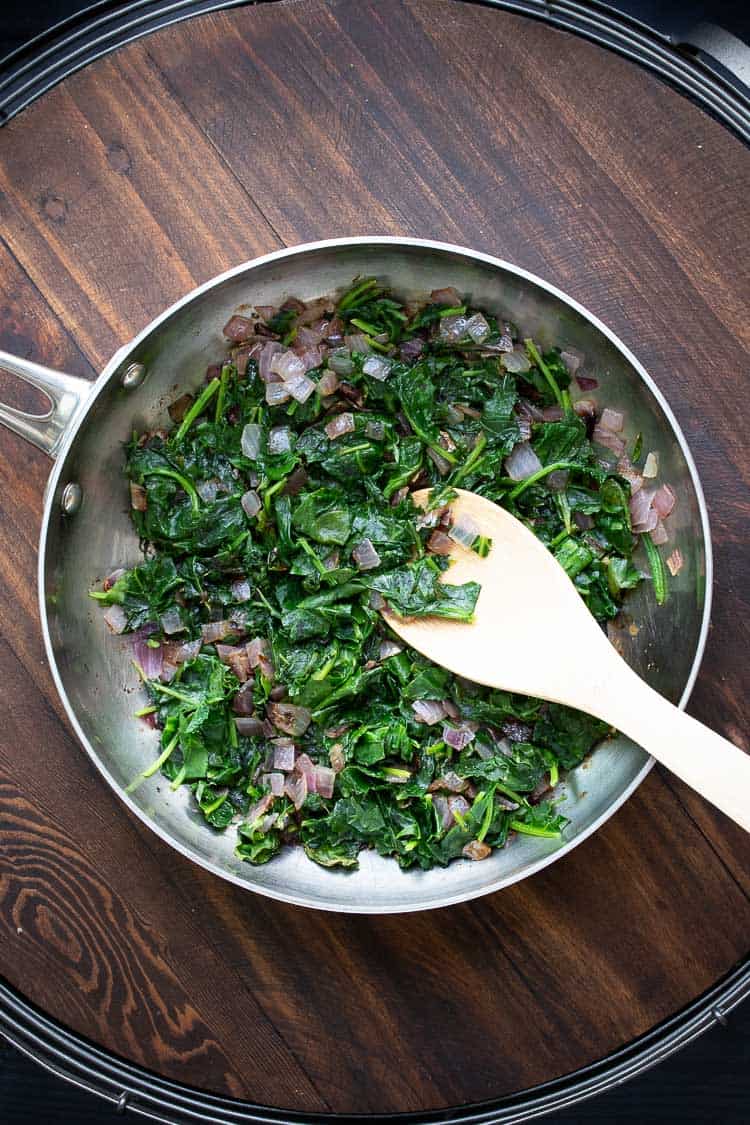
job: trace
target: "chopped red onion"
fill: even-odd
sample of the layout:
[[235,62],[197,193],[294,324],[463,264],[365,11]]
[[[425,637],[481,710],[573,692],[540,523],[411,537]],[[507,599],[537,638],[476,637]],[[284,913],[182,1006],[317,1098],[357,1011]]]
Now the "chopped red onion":
[[285,783],[284,790],[288,797],[292,800],[295,810],[299,810],[303,805],[308,793],[308,785],[306,776],[301,773],[295,773],[287,776]]
[[244,716],[238,716],[235,720],[235,725],[239,735],[247,737],[261,737],[264,733],[264,725],[262,721],[256,717]]
[[285,381],[284,385],[293,399],[300,403],[304,403],[316,389],[316,383],[303,373],[303,374],[293,376]]
[[432,290],[430,297],[431,303],[449,308],[459,307],[462,303],[462,299],[456,288],[451,286]]
[[175,663],[180,664],[185,663],[194,659],[198,656],[203,642],[201,638],[180,644],[175,648],[171,656]]
[[303,350],[317,346],[324,339],[329,322],[321,321],[321,327],[316,328],[312,326],[300,325],[297,330],[294,343],[296,349]]
[[352,556],[360,571],[365,571],[375,569],[381,564],[381,560],[371,541],[365,537],[352,551]]
[[650,538],[655,545],[659,546],[669,542],[669,535],[663,523],[659,520],[658,520],[654,529],[650,533]]
[[344,435],[355,431],[355,424],[353,414],[346,412],[335,415],[324,428],[326,434],[330,440],[335,440]]
[[235,626],[229,620],[223,619],[223,620],[208,623],[201,626],[202,639],[204,644],[212,644],[228,636],[234,635],[237,631]]
[[467,320],[465,330],[468,335],[475,343],[480,344],[484,342],[490,333],[490,327],[485,317],[480,313],[476,313]]
[[315,790],[322,798],[331,798],[333,795],[336,775],[336,771],[332,768],[322,765],[317,765],[315,768]]
[[337,373],[333,370],[328,369],[324,371],[317,383],[317,390],[320,395],[324,397],[334,394],[339,385],[339,379]]
[[447,745],[458,751],[463,750],[475,737],[474,731],[463,724],[457,727],[444,726],[443,731],[443,739]]
[[451,718],[456,720],[460,718],[460,712],[456,704],[451,699],[447,698],[441,701],[446,715]]
[[312,715],[308,708],[286,703],[279,702],[268,704],[266,709],[268,717],[277,729],[294,737],[303,734],[312,721]]
[[296,354],[291,350],[283,350],[275,353],[271,361],[270,368],[271,373],[275,373],[281,377],[282,381],[286,381],[297,375],[303,375],[305,372],[304,364]]
[[513,374],[526,373],[531,369],[531,364],[524,350],[519,348],[508,351],[500,357],[500,362],[503,368],[508,372]]
[[358,334],[344,336],[344,343],[346,347],[351,353],[366,354],[370,354],[372,350],[369,339],[365,334],[360,333]]
[[373,590],[370,595],[369,602],[370,606],[373,610],[380,611],[386,606],[386,601],[378,591]]
[[265,397],[267,404],[272,406],[284,404],[289,401],[290,394],[285,383],[281,382],[269,382],[266,386]]
[[573,405],[573,409],[577,416],[587,419],[594,418],[597,410],[596,404],[593,399],[584,398],[576,401]]
[[253,321],[245,317],[238,315],[233,315],[225,325],[223,329],[224,336],[232,342],[237,343],[247,340],[253,333],[254,328]]
[[248,490],[241,496],[241,505],[248,518],[254,518],[262,508],[262,502],[258,494],[255,490]]
[[261,777],[261,783],[269,787],[273,796],[282,796],[284,792],[285,782],[284,773],[274,771]]
[[433,700],[417,700],[412,703],[412,707],[417,722],[429,725],[433,725],[445,718],[446,712],[442,702]]
[[385,422],[374,420],[376,421],[367,421],[365,428],[365,435],[372,440],[380,442],[384,440],[385,436]]
[[296,760],[295,767],[296,771],[302,773],[306,778],[309,792],[315,792],[315,773],[316,769],[315,765],[307,753],[301,753]]
[[451,316],[445,317],[440,321],[439,335],[442,340],[450,342],[458,342],[467,335],[468,318],[460,314]]
[[462,849],[462,854],[467,858],[473,861],[480,861],[486,859],[491,853],[491,849],[484,841],[474,840],[466,844]]
[[250,667],[253,669],[260,666],[262,671],[266,674],[263,666],[264,661],[268,662],[268,656],[270,648],[269,643],[265,638],[257,637],[247,643],[245,647],[247,652]]
[[[235,714],[250,716],[254,714],[253,683],[248,682],[237,692],[232,703],[232,708]],[[260,728],[262,728],[262,722],[258,720]]]
[[659,521],[657,513],[651,508],[645,518],[641,521],[632,523],[632,529],[635,533],[640,534],[653,531],[656,527]]
[[672,576],[676,576],[683,567],[684,562],[682,554],[679,548],[676,548],[666,560],[666,564]]
[[598,423],[595,427],[592,436],[592,441],[614,452],[618,457],[622,455],[625,449],[625,442],[614,432]]
[[273,455],[286,453],[291,450],[291,436],[289,428],[285,426],[272,427],[269,432],[267,446],[269,454]]
[[627,457],[622,457],[617,465],[617,473],[630,483],[631,496],[634,496],[643,486],[643,478],[639,472],[634,468]]
[[575,378],[578,385],[582,391],[588,391],[597,389],[599,385],[598,379],[580,374],[576,374]]
[[569,478],[569,470],[555,470],[546,477],[548,487],[554,491],[561,492],[565,490],[567,486]]
[[246,578],[240,578],[233,581],[230,587],[231,593],[234,601],[238,603],[244,603],[250,600],[252,593],[251,587]]
[[274,797],[272,793],[268,793],[263,796],[248,810],[247,817],[247,821],[252,824],[265,814],[273,802]]
[[456,524],[450,528],[448,535],[452,541],[468,549],[469,549],[481,532],[479,526],[467,516],[462,516]]
[[262,431],[261,426],[255,423],[247,423],[243,429],[241,439],[241,448],[244,456],[253,461],[257,460],[260,450],[260,446]]
[[447,769],[431,784],[437,788],[441,788],[446,789],[454,793],[460,793],[466,790],[469,784],[468,780],[459,776],[453,769]]
[[604,407],[599,423],[601,427],[614,433],[618,433],[623,430],[624,419],[624,415],[620,412],[615,411],[607,407]]
[[328,358],[328,366],[337,376],[350,376],[354,370],[354,364],[348,348],[340,348],[333,351]]
[[133,658],[142,670],[145,677],[150,680],[159,677],[163,668],[165,651],[163,646],[151,647],[147,642],[154,630],[154,626],[147,626],[132,634]]
[[329,759],[332,769],[337,773],[344,769],[346,762],[343,746],[339,743],[335,743],[329,750]]
[[327,348],[321,345],[314,347],[309,347],[299,353],[299,357],[304,366],[305,372],[309,372],[320,367],[327,353]]
[[658,455],[653,451],[648,453],[644,465],[642,472],[643,477],[647,479],[654,479],[658,474]]
[[147,495],[147,490],[142,486],[132,481],[129,485],[130,492],[131,508],[137,511],[146,511],[148,506]]
[[542,417],[545,422],[560,421],[564,416],[564,411],[559,405],[552,405],[544,408],[542,412]]
[[107,576],[104,580],[102,584],[104,592],[109,591],[126,572],[124,568],[118,568]]
[[294,769],[295,761],[295,750],[294,743],[288,740],[279,739],[274,741],[273,758],[273,763],[274,769],[289,772]]
[[274,357],[283,350],[282,345],[275,341],[267,341],[260,350],[257,358],[258,368],[258,373],[261,380],[266,383],[274,381],[278,381],[278,377],[272,373],[271,368]]
[[119,635],[123,633],[127,626],[127,615],[122,607],[116,604],[109,607],[103,616],[108,628],[114,633]]
[[399,350],[401,359],[405,361],[410,361],[419,357],[423,350],[424,342],[419,336],[402,343]]
[[309,481],[309,477],[306,471],[302,466],[298,466],[291,474],[288,478],[282,492],[285,495],[289,495],[294,496],[298,495]]
[[561,350],[560,357],[571,376],[575,376],[578,370],[584,362],[584,358],[583,354],[572,349]]
[[375,355],[369,355],[362,365],[362,373],[382,382],[386,380],[393,366],[394,361],[387,357]]
[[186,626],[183,624],[179,609],[173,607],[162,615],[160,619],[160,624],[163,632],[168,635],[172,635],[186,630]]
[[216,479],[209,479],[209,480],[196,483],[196,490],[201,499],[207,503],[214,503],[219,490],[219,481]]
[[448,798],[436,794],[433,798],[433,806],[439,819],[439,823],[443,829],[447,829],[453,825],[453,815],[448,803]]
[[535,473],[542,467],[541,462],[531,446],[527,441],[516,444],[509,456],[505,460],[504,467],[509,476],[516,481],[524,480]]
[[448,798],[448,805],[452,816],[455,821],[457,819],[456,814],[461,817],[465,816],[468,812],[470,806],[464,797],[460,796],[452,796]]
[[653,508],[661,519],[665,519],[670,515],[676,504],[676,496],[673,490],[669,484],[663,484],[657,491],[654,496],[653,503]]
[[170,418],[175,424],[179,424],[183,419],[188,410],[194,401],[194,396],[190,394],[183,394],[168,406],[167,410]]
[[255,306],[255,312],[257,313],[258,317],[265,321],[271,320],[279,310],[274,306]]
[[645,522],[651,509],[656,492],[653,488],[646,488],[644,487],[635,494],[631,496],[630,505],[630,511],[631,519],[634,530],[636,530],[638,525]]
[[383,661],[393,656],[400,654],[403,650],[402,646],[395,642],[389,639],[386,639],[381,642],[379,650],[379,659]]
[[447,475],[451,469],[451,464],[434,449],[429,446],[426,451],[428,457],[433,463],[441,476]]
[[435,554],[445,556],[449,556],[453,550],[453,540],[441,530],[435,529],[430,536],[426,544],[428,550]]

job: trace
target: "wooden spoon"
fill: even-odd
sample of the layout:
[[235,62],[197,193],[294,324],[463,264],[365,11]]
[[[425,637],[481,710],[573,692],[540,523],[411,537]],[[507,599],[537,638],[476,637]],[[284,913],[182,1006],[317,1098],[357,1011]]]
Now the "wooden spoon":
[[[519,520],[486,498],[459,488],[451,507],[454,526],[470,520],[493,542],[487,558],[456,544],[444,579],[455,585],[474,580],[482,585],[472,624],[436,618],[403,618],[384,610],[386,621],[403,640],[436,663],[476,683],[572,706],[594,715],[621,731],[750,832],[750,756],[663,698],[643,681],[622,659],[590,613],[570,579],[549,550]],[[430,489],[414,493],[415,503],[426,506]]]

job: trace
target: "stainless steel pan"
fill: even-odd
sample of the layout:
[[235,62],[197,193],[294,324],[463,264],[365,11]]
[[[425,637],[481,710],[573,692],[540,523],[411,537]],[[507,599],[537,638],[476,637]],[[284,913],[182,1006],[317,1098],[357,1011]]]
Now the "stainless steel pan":
[[290,294],[306,300],[348,285],[357,274],[376,274],[408,297],[422,297],[435,287],[450,284],[472,295],[475,304],[505,313],[540,342],[579,348],[601,380],[600,393],[607,403],[626,412],[628,434],[643,433],[644,449],[659,452],[662,477],[672,483],[680,500],[669,525],[686,561],[663,608],[656,607],[646,582],[627,607],[641,628],[636,637],[625,636],[627,659],[665,696],[684,705],[693,686],[704,645],[710,610],[711,548],[703,495],[692,458],[674,416],[651,378],[624,345],[597,319],[554,287],[510,264],[479,253],[439,243],[393,238],[359,238],[323,242],[280,251],[236,268],[203,285],[161,315],[114,356],[94,384],[0,353],[0,365],[46,392],[52,404],[45,418],[32,418],[8,407],[0,407],[0,420],[55,459],[46,494],[39,553],[40,619],[53,676],[71,723],[92,761],[130,809],[172,846],[207,869],[246,888],[284,901],[331,910],[368,913],[400,912],[444,906],[506,887],[561,857],[605,822],[644,779],[653,762],[638,748],[621,738],[607,743],[566,779],[564,812],[572,820],[562,843],[524,836],[483,862],[459,861],[446,870],[402,873],[394,862],[363,852],[358,872],[328,871],[307,860],[301,850],[290,849],[264,867],[253,868],[234,857],[234,832],[214,833],[192,809],[186,789],[175,794],[155,776],[128,797],[123,789],[155,756],[156,734],[134,718],[139,688],[126,640],[110,635],[87,591],[116,567],[138,561],[139,545],[131,527],[123,474],[123,443],[134,428],[152,428],[165,421],[167,404],[194,385],[225,347],[220,328],[241,303],[275,305]]

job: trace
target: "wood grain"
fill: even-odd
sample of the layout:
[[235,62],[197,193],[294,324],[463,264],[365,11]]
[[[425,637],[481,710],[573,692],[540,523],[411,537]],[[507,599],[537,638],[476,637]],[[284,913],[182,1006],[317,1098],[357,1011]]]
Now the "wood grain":
[[[85,376],[183,291],[231,265],[285,243],[355,233],[406,233],[472,245],[545,275],[605,320],[643,360],[673,405],[692,445],[711,511],[718,573],[712,631],[691,711],[732,739],[742,738],[748,657],[748,435],[735,416],[746,371],[750,161],[739,141],[681,97],[626,61],[537,23],[459,0],[285,0],[193,19],[136,43],[78,73],[12,121],[0,134],[0,345]],[[482,901],[418,916],[366,918],[325,915],[254,898],[195,868],[128,816],[79,749],[65,724],[42,656],[33,575],[46,462],[42,456],[0,431],[0,836],[0,972],[43,1009],[98,1043],[182,1082],[300,1111],[377,1112],[435,1109],[513,1092],[599,1059],[690,1001],[747,953],[749,839],[667,776],[656,773],[593,839],[533,879]]]

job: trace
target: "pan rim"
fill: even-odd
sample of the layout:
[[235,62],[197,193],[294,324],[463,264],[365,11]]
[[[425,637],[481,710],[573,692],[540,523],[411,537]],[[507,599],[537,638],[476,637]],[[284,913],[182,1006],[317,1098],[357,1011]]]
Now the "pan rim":
[[666,398],[639,360],[609,327],[575,299],[542,278],[506,260],[464,246],[433,240],[396,236],[368,235],[321,240],[285,247],[237,265],[198,286],[168,307],[114,354],[97,379],[59,447],[46,488],[39,543],[37,578],[40,618],[45,649],[53,680],[73,731],[95,767],[130,812],[171,847],[202,868],[244,889],[284,903],[337,913],[368,914],[395,914],[437,909],[492,894],[532,876],[568,854],[597,831],[618,811],[645,779],[656,762],[649,756],[633,779],[598,818],[559,848],[529,864],[523,871],[490,881],[487,885],[424,902],[372,905],[365,909],[347,900],[322,902],[318,897],[253,884],[251,880],[225,869],[178,840],[143,811],[122,788],[95,751],[70,702],[57,663],[47,618],[46,560],[49,522],[67,457],[88,414],[127,357],[165,321],[205,293],[231,279],[270,263],[318,251],[357,246],[395,246],[462,256],[516,276],[544,290],[586,319],[621,353],[659,404],[685,459],[696,498],[704,544],[706,569],[701,624],[691,669],[677,705],[684,710],[695,684],[706,646],[713,596],[713,556],[709,521],[702,484],[689,445]]

